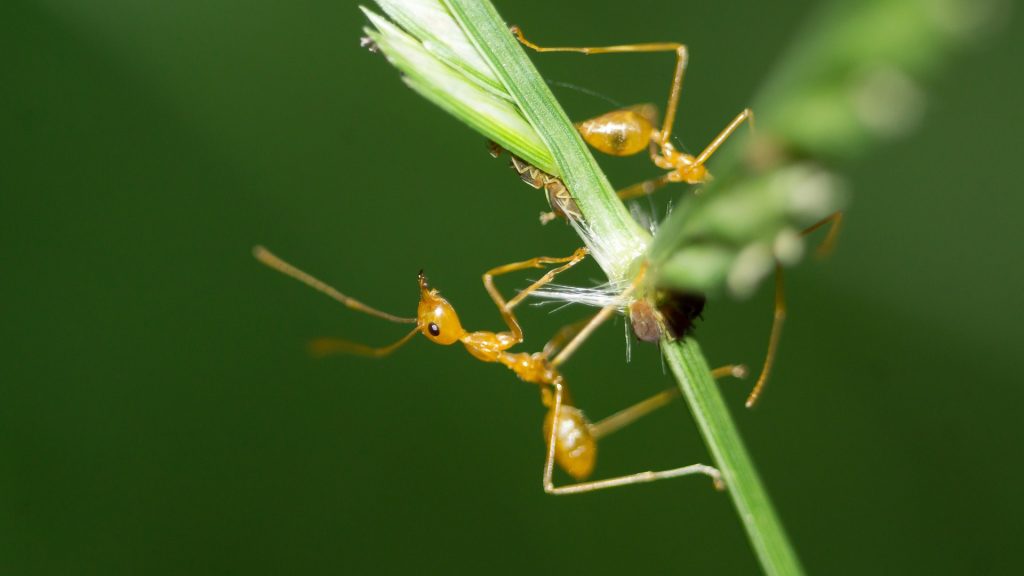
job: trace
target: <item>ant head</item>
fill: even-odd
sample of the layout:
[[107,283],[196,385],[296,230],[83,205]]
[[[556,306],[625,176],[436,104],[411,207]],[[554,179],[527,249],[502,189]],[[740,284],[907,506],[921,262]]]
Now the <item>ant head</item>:
[[697,158],[684,152],[677,151],[668,143],[663,146],[662,155],[655,162],[660,168],[673,171],[666,175],[668,182],[685,182],[689,184],[701,184],[711,180],[711,176],[703,163],[698,163]]
[[450,345],[459,340],[466,334],[453,307],[442,297],[436,289],[430,289],[425,276],[421,270],[418,277],[420,292],[420,300],[417,313],[417,324],[421,332],[429,339],[437,344]]
[[690,184],[701,184],[710,180],[711,176],[708,172],[703,164],[693,164],[692,166],[685,169],[684,181]]

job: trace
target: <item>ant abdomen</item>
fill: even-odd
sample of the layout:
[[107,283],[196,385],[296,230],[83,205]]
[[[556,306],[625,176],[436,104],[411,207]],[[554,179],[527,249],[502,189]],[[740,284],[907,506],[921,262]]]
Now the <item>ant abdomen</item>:
[[627,156],[636,154],[646,149],[651,141],[651,135],[654,130],[651,121],[635,109],[623,109],[607,113],[592,119],[579,123],[577,127],[585,141],[594,148],[606,154],[617,156]]
[[[559,421],[556,428],[555,441],[555,461],[564,471],[578,481],[585,479],[592,473],[596,462],[596,441],[590,431],[591,424],[580,410],[574,407],[562,404],[559,410]],[[544,437],[546,441],[551,435],[554,410],[550,409],[544,421]]]

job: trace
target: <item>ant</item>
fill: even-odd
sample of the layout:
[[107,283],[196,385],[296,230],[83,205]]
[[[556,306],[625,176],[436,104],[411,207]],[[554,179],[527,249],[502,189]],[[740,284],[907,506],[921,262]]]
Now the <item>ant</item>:
[[[617,156],[635,155],[647,148],[652,161],[657,167],[670,171],[662,176],[629,186],[616,192],[619,198],[625,200],[644,196],[669,183],[681,182],[700,184],[712,179],[704,164],[745,120],[753,127],[755,114],[748,108],[742,111],[696,156],[676,150],[670,140],[688,58],[686,45],[671,42],[630,44],[599,47],[542,47],[526,39],[519,26],[511,26],[510,31],[521,44],[537,52],[577,52],[585,55],[619,53],[676,52],[676,65],[661,128],[656,128],[657,108],[650,104],[635,105],[610,112],[578,123],[576,127],[585,141],[592,147],[606,154]],[[655,342],[665,334],[673,339],[687,335],[704,308],[704,296],[699,294],[675,294],[655,293],[656,304],[652,306],[644,299],[635,300],[630,307],[630,317],[634,332],[641,340]],[[756,403],[766,383],[772,367],[786,313],[782,268],[777,264],[775,268],[775,304],[767,354],[761,373],[745,404],[749,409]],[[830,229],[818,252],[819,256],[827,255],[831,250],[842,221],[842,213],[837,212],[805,229],[800,236],[804,236],[829,223]],[[513,158],[513,167],[523,174]]]
[[526,39],[518,25],[509,29],[523,45],[537,52],[576,52],[584,54],[676,52],[676,66],[661,128],[657,130],[657,110],[654,105],[646,104],[622,108],[582,122],[575,125],[584,140],[592,147],[606,154],[617,156],[628,156],[638,154],[646,148],[653,163],[669,172],[660,177],[638,183],[616,192],[622,200],[648,195],[668,183],[683,182],[700,185],[712,177],[705,167],[707,161],[744,121],[754,122],[754,114],[749,108],[742,111],[696,157],[677,150],[670,141],[684,74],[688,61],[688,52],[685,45],[677,43],[645,43],[597,47],[541,47]]
[[[646,298],[635,298],[628,307],[628,315],[634,335],[642,341],[656,343],[666,334],[671,341],[683,338],[693,333],[696,320],[701,318],[707,298],[701,293],[654,289],[650,303]],[[510,152],[510,165],[525,183],[537,189],[544,188],[553,211],[541,213],[540,220],[543,225],[559,216],[569,220],[583,221],[583,217],[563,181],[559,178],[543,171]],[[773,319],[765,361],[759,376],[745,403],[746,408],[752,408],[759,398],[772,369],[786,313],[782,266],[775,264],[775,297]],[[801,231],[800,236],[806,236],[828,224],[829,231],[817,251],[818,257],[824,257],[831,253],[842,222],[842,212],[837,212]],[[497,158],[503,151],[503,147],[490,141],[488,145],[491,156]]]
[[[423,271],[418,274],[419,301],[416,317],[401,317],[378,310],[348,296],[286,262],[261,246],[256,246],[252,252],[258,261],[327,295],[351,309],[393,322],[416,325],[410,332],[395,342],[384,347],[371,347],[343,340],[324,338],[313,340],[310,351],[317,356],[335,353],[350,353],[383,358],[398,349],[420,333],[432,342],[443,345],[462,343],[470,354],[481,361],[499,363],[513,371],[521,380],[540,386],[542,405],[548,409],[543,428],[547,446],[543,475],[543,489],[550,494],[574,494],[695,474],[708,475],[719,489],[724,488],[720,472],[709,465],[694,464],[668,470],[642,472],[603,480],[587,481],[595,466],[597,441],[670,402],[679,395],[678,389],[672,388],[640,402],[596,423],[591,423],[573,403],[565,380],[559,368],[594,330],[615,311],[615,306],[605,307],[589,320],[564,327],[537,353],[508,351],[523,341],[523,332],[513,311],[527,296],[584,259],[589,251],[582,247],[566,258],[538,257],[493,268],[483,274],[484,285],[509,330],[498,332],[480,331],[470,332],[464,329],[454,308],[435,288],[431,288]],[[495,287],[494,278],[510,272],[557,265],[511,299],[506,300]],[[745,366],[729,365],[715,369],[712,373],[716,378],[727,376],[742,378],[746,373]],[[577,482],[569,485],[554,486],[553,469],[556,464]],[[621,294],[627,300],[636,287],[636,282]]]

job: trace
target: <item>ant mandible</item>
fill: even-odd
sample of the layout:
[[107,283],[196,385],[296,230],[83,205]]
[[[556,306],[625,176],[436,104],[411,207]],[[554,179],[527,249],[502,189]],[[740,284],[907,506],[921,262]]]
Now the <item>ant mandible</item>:
[[[420,333],[432,342],[443,345],[462,343],[470,354],[482,361],[504,364],[523,380],[540,386],[542,403],[548,409],[543,428],[547,446],[543,475],[543,489],[550,494],[573,494],[694,474],[711,476],[717,488],[723,488],[720,472],[709,465],[697,464],[655,472],[650,471],[596,481],[584,481],[593,471],[596,459],[597,441],[670,402],[679,395],[678,389],[672,388],[640,402],[596,423],[592,423],[573,404],[564,378],[558,369],[590,334],[615,311],[615,307],[607,306],[586,322],[565,326],[539,353],[509,352],[510,348],[522,342],[523,332],[513,311],[528,295],[552,280],[556,275],[576,265],[587,256],[587,248],[580,248],[570,256],[561,258],[539,257],[494,268],[483,274],[483,283],[508,327],[507,332],[465,331],[451,304],[429,285],[422,271],[418,277],[420,295],[416,317],[401,317],[378,310],[348,296],[279,258],[261,245],[252,250],[258,261],[327,295],[351,309],[397,323],[416,324],[410,332],[392,344],[377,348],[342,340],[325,338],[314,340],[310,346],[312,354],[351,353],[375,357],[386,357]],[[507,302],[494,285],[494,277],[508,273],[553,264],[559,264]],[[712,373],[716,378],[727,376],[745,377],[745,366],[730,365],[715,369]],[[553,469],[555,463],[577,482],[569,485],[554,486]],[[623,292],[623,299],[628,299],[635,285]]]
[[653,164],[670,172],[660,177],[637,183],[617,192],[622,200],[648,195],[668,183],[682,182],[700,184],[712,178],[704,166],[714,153],[744,121],[754,122],[754,113],[746,108],[696,156],[676,150],[670,141],[684,74],[688,60],[688,52],[685,45],[677,43],[645,43],[597,47],[541,47],[526,39],[518,25],[509,29],[523,45],[538,52],[578,52],[586,55],[618,53],[676,52],[676,66],[661,128],[655,129],[657,110],[652,104],[639,105],[616,110],[582,122],[576,126],[585,141],[594,148],[604,153],[617,156],[636,155],[647,148]]

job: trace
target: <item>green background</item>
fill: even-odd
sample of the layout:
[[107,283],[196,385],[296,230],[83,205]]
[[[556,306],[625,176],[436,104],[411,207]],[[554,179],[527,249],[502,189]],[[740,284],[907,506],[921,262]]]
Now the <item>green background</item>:
[[[375,344],[397,339],[403,328],[357,314],[255,264],[248,251],[259,242],[352,295],[397,314],[411,314],[416,304],[415,273],[423,267],[473,330],[502,328],[478,278],[490,266],[538,255],[566,256],[579,242],[563,224],[537,225],[543,199],[487,154],[482,139],[409,91],[383,59],[358,48],[363,18],[353,3],[333,1],[7,0],[0,7],[0,58],[3,152],[0,168],[0,574],[177,574],[442,572],[751,574],[759,570],[728,498],[693,478],[572,497],[546,497],[540,486],[543,446],[536,390],[502,369],[419,338],[387,361],[342,357],[313,361],[303,351],[308,339],[329,334]],[[804,565],[813,574],[998,574],[1021,570],[1021,405],[1022,303],[1020,146],[1022,135],[1021,25],[1005,16],[933,81],[926,117],[914,136],[873,152],[850,176],[853,201],[838,249],[830,261],[809,262],[787,275],[791,311],[773,380],[756,411],[741,408],[750,383],[722,382],[727,399]],[[631,2],[596,7],[593,2],[498,2],[499,10],[541,44],[591,44],[660,40],[684,40],[692,54],[676,131],[691,148],[700,148],[745,105],[814,6],[812,2]],[[579,404],[597,419],[672,384],[653,347],[636,345],[627,364],[621,321],[600,331],[565,369]],[[602,442],[597,478],[709,459],[681,402]],[[622,103],[664,102],[672,57],[551,55],[535,59],[545,77],[594,89]],[[697,333],[712,363],[760,363],[771,317],[768,287],[748,302],[711,301]],[[528,308],[522,314],[529,349],[538,349],[557,328],[588,311]],[[599,159],[620,186],[657,172],[645,159]],[[574,118],[602,113],[609,104],[575,90],[555,89]],[[682,186],[639,205],[660,215]],[[584,285],[601,273],[590,263],[569,279]],[[507,294],[525,285],[528,274],[499,282]]]

